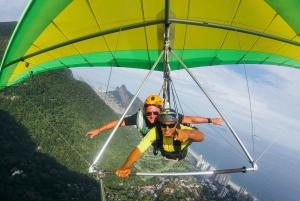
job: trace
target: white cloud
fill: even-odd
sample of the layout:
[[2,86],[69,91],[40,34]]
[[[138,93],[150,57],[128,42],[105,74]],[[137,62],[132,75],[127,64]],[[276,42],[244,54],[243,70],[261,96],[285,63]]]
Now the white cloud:
[[0,13],[1,13],[0,18],[0,22],[14,21],[18,21],[20,18],[29,0],[1,0]]

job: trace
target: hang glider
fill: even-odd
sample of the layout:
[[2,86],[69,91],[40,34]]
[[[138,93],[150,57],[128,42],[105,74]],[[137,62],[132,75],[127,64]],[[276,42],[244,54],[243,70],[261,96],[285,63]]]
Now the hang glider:
[[[300,17],[300,0],[223,0],[189,0],[173,1],[166,9],[164,0],[137,1],[120,0],[116,1],[102,0],[49,0],[39,1],[31,0],[18,23],[7,48],[0,69],[0,89],[22,81],[32,75],[55,69],[78,67],[106,66],[151,69],[164,46],[166,26],[168,26],[170,46],[188,68],[216,65],[239,64],[268,64],[300,68],[300,28],[298,24]],[[181,63],[171,55],[169,61],[171,70],[183,69]],[[155,70],[164,71],[163,60],[159,60]],[[165,10],[170,10],[168,22],[165,18]]]
[[[12,36],[0,66],[0,89],[20,82],[33,75],[52,70],[77,67],[122,67],[146,69],[150,71],[115,128],[90,167],[88,172],[100,174],[102,183],[103,170],[97,170],[96,164],[104,151],[127,112],[153,70],[164,71],[166,80],[170,71],[175,70],[186,69],[211,101],[230,129],[247,156],[253,167],[203,172],[177,173],[137,173],[135,175],[154,176],[167,175],[193,175],[244,172],[257,169],[255,162],[229,124],[199,83],[190,72],[188,68],[217,65],[244,64],[268,64],[289,67],[300,68],[300,28],[297,23],[300,18],[300,0],[209,0],[183,0],[179,1],[159,0],[142,0],[138,1],[120,0],[116,1],[106,0],[47,0],[41,1],[31,0],[28,5]],[[173,54],[168,54],[169,50]]]

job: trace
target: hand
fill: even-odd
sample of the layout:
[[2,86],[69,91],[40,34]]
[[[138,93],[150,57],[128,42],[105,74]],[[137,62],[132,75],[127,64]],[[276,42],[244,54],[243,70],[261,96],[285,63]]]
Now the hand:
[[213,118],[212,117],[211,122],[216,125],[221,125],[222,126],[221,122],[223,122],[223,119],[221,118]]
[[99,129],[95,129],[93,130],[92,130],[86,133],[85,135],[90,137],[91,138],[92,138],[100,133]]
[[174,140],[179,140],[180,142],[184,142],[188,140],[189,138],[189,137],[185,131],[186,130],[177,130],[176,128],[177,135],[175,135]]
[[124,178],[128,177],[131,172],[131,169],[130,168],[122,167],[120,169],[119,167],[116,171],[116,175],[119,177]]

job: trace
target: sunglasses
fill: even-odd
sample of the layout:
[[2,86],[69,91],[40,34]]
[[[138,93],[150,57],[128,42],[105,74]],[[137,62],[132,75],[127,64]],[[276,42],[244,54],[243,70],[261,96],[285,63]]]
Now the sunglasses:
[[161,127],[166,128],[166,127],[170,128],[174,128],[176,125],[176,123],[170,124],[165,124],[161,123]]
[[146,112],[146,116],[150,116],[152,114],[156,116],[159,115],[159,112]]

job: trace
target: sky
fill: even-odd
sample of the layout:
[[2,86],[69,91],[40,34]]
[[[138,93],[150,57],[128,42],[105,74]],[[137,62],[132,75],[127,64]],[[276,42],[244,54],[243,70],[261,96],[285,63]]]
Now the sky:
[[[284,67],[260,65],[234,65],[232,66],[222,66],[204,67],[193,69],[191,71],[213,100],[221,112],[238,135],[248,141],[252,136],[252,124],[253,126],[253,134],[257,139],[266,141],[266,148],[273,141],[289,146],[299,150],[298,142],[300,141],[299,131],[300,127],[298,122],[300,118],[299,114],[300,108],[298,103],[300,99],[299,86],[300,88],[300,70],[292,68]],[[78,68],[72,69],[75,78],[83,80],[92,86],[99,87],[103,89],[113,90],[118,86],[125,84],[126,88],[134,95],[149,71],[124,68],[101,68]],[[185,70],[171,71],[171,77],[186,115],[198,115],[206,117],[221,117],[219,115],[200,89]],[[158,94],[161,88],[163,75],[159,72],[154,72],[144,86],[139,95],[142,102],[150,94]],[[227,128],[224,123],[222,127]]]
[[[237,134],[247,142],[249,142],[253,134],[257,140],[266,141],[265,146],[269,146],[272,140],[291,147],[300,151],[298,144],[300,140],[299,130],[300,110],[299,102],[300,98],[299,87],[300,89],[300,70],[292,68],[261,65],[234,65],[230,66],[224,66],[204,67],[191,69],[192,72],[208,93]],[[75,77],[82,79],[93,86],[111,90],[123,84],[134,95],[148,72],[145,70],[114,68],[113,67],[109,84],[108,82],[111,68],[77,68],[72,70]],[[185,70],[171,72],[171,76],[183,108],[186,115],[198,115],[206,117],[220,117],[220,116]],[[0,21],[18,21],[29,0],[0,0]],[[162,73],[154,72],[141,91],[139,97],[142,101],[150,94],[158,94],[161,86],[163,77]],[[227,129],[226,125],[223,123],[223,127]]]
[[20,18],[29,0],[0,0],[0,22],[18,21]]

